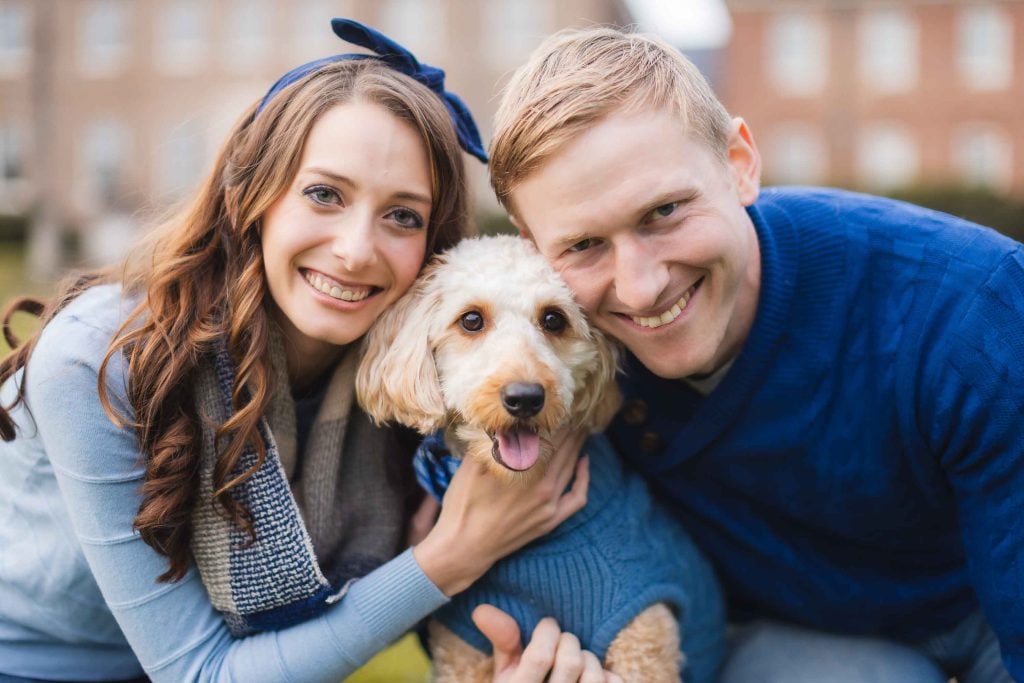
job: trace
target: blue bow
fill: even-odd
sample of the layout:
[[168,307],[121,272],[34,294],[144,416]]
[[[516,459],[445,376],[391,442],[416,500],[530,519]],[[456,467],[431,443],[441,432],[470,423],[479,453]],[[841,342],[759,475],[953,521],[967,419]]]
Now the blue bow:
[[277,93],[327,64],[342,60],[379,59],[395,70],[418,81],[442,98],[455,128],[460,145],[464,150],[484,163],[488,161],[478,130],[469,110],[460,98],[444,89],[444,70],[420,63],[411,52],[378,31],[352,20],[335,18],[331,22],[335,34],[345,41],[373,51],[375,55],[348,53],[322,58],[294,68],[279,79],[270,89],[261,101],[256,113],[258,114]]

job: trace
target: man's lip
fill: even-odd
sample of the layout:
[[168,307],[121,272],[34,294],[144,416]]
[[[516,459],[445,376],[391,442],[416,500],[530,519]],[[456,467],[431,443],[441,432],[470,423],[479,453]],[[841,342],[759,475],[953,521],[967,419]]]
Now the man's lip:
[[656,313],[645,313],[639,314],[615,311],[613,315],[634,326],[643,327],[653,329],[670,323],[682,315],[688,306],[690,300],[696,293],[704,281],[703,275],[689,287],[678,297],[669,304],[664,306]]

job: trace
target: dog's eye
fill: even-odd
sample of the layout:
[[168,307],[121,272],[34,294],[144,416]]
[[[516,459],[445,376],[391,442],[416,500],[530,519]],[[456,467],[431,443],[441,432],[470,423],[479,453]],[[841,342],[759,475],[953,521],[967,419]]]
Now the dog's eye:
[[554,310],[548,310],[542,315],[541,324],[544,330],[548,332],[555,333],[561,332],[565,329],[567,322],[564,316],[560,311]]
[[460,319],[460,324],[463,329],[470,332],[476,332],[482,330],[484,323],[484,317],[477,311],[471,311],[462,315]]

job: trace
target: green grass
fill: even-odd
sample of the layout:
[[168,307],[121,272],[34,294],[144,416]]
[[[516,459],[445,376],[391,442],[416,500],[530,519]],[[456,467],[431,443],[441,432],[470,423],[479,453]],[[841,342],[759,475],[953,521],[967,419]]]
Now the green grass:
[[[28,295],[45,297],[51,288],[42,284],[30,282],[25,271],[24,249],[21,245],[0,242],[0,312],[4,311],[9,303],[15,298]],[[35,320],[31,315],[19,314],[13,318],[11,322],[13,331],[18,338],[23,339],[33,332],[37,327]],[[0,335],[0,357],[6,356],[10,349],[2,335]]]
[[419,644],[415,635],[409,634],[392,646],[379,654],[353,675],[345,680],[345,683],[425,683],[430,680],[429,661]]

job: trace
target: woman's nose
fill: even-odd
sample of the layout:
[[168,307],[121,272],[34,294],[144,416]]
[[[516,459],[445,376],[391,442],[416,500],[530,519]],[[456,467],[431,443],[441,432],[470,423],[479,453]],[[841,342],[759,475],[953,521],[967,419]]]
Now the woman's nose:
[[373,216],[365,212],[353,211],[348,213],[339,222],[332,241],[332,252],[343,264],[346,269],[354,272],[371,265],[376,257],[375,233],[374,228],[375,222]]

